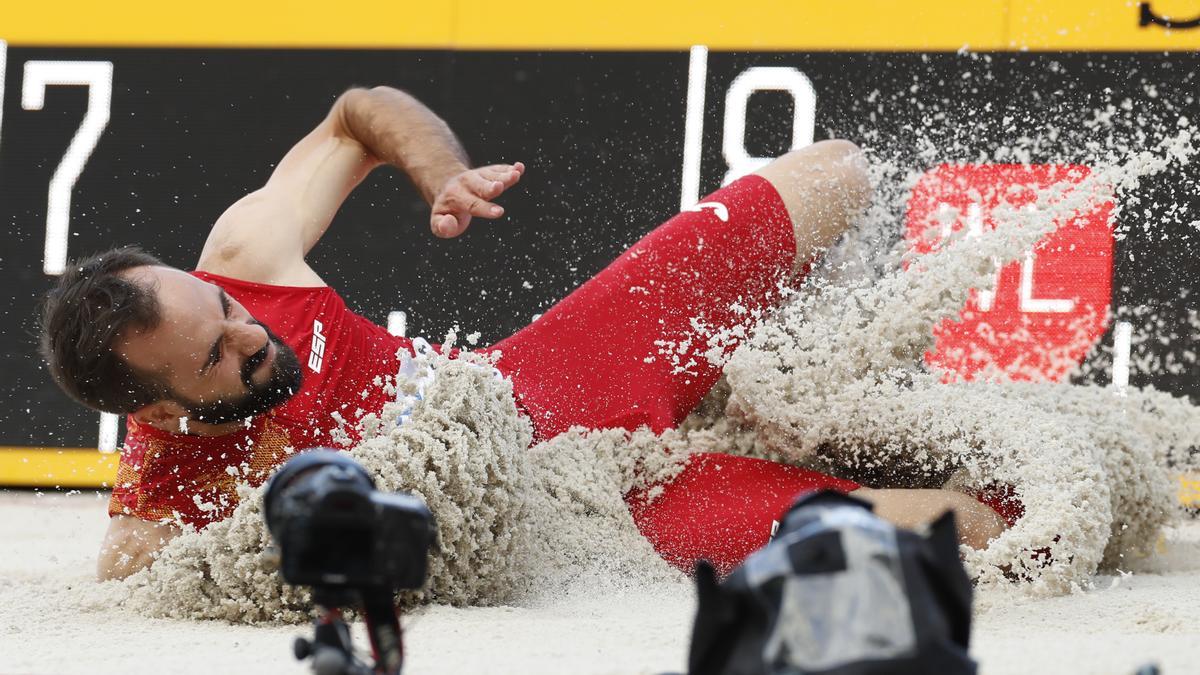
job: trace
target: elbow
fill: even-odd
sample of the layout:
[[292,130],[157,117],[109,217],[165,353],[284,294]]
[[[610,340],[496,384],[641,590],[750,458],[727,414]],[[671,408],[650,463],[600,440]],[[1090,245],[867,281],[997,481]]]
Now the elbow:
[[329,127],[331,135],[336,139],[357,145],[370,160],[376,164],[380,163],[379,157],[370,150],[371,129],[375,115],[374,111],[377,107],[375,90],[361,87],[354,87],[342,93],[335,102],[324,124]]
[[372,105],[381,102],[393,102],[397,99],[414,100],[412,96],[399,89],[384,85],[374,86],[355,86],[348,89],[339,96],[334,105],[334,110],[349,111],[366,109]]
[[351,132],[355,126],[356,120],[360,118],[366,110],[373,95],[371,90],[363,87],[353,87],[343,92],[335,101],[330,112],[330,116],[336,122],[339,129],[345,132]]
[[373,95],[391,96],[393,97],[398,95],[407,98],[413,98],[408,93],[398,88],[386,85],[377,85],[367,88],[363,88],[364,90]]
[[362,87],[358,85],[343,92],[335,102],[326,122],[332,121],[333,135],[337,138],[355,143],[375,166],[384,162],[379,153],[373,149],[379,147],[386,120],[398,110],[405,111],[421,104],[412,96],[396,88],[385,86]]

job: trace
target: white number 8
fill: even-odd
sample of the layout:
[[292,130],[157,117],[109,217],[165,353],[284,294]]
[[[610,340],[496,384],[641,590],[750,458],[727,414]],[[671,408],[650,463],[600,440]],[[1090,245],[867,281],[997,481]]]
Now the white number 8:
[[[797,69],[789,67],[751,67],[734,78],[726,94],[722,148],[728,169],[721,184],[726,184],[769,163],[773,158],[751,156],[745,145],[746,117],[749,98],[755,91],[784,91],[792,97],[794,106],[791,150],[799,149],[812,143],[814,134],[816,94],[809,78]],[[698,201],[699,192],[708,52],[706,47],[698,45],[690,49],[680,201],[680,210],[687,210]]]
[[726,94],[725,113],[722,147],[724,156],[729,167],[722,184],[727,184],[771,162],[773,158],[751,156],[745,147],[745,134],[747,107],[750,96],[757,91],[785,91],[792,97],[794,106],[791,149],[795,150],[811,144],[813,140],[816,95],[810,79],[797,69],[789,67],[752,67],[741,73],[733,80]]

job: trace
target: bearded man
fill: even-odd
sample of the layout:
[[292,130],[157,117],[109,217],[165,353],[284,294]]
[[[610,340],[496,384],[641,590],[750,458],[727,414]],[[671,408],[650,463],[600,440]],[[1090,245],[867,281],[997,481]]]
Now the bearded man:
[[[431,208],[430,226],[435,237],[457,237],[477,218],[499,218],[505,209],[493,201],[520,181],[526,167],[520,162],[471,168],[465,152],[446,124],[417,100],[395,88],[377,87],[343,93],[321,123],[286,154],[265,185],[237,201],[217,219],[192,271],[174,269],[135,247],[102,252],[68,266],[44,304],[41,347],[53,378],[72,398],[93,409],[127,415],[127,432],[110,506],[111,523],[97,564],[100,578],[123,577],[151,563],[156,552],[184,526],[200,527],[229,515],[237,502],[236,483],[259,484],[295,450],[355,442],[355,422],[389,401],[385,385],[414,344],[355,314],[305,261],[348,196],[371,170],[387,164],[406,173]],[[770,308],[782,284],[792,283],[843,230],[869,193],[863,156],[851,142],[825,141],[785,155],[661,225],[532,324],[488,349],[501,352],[496,366],[513,384],[516,402],[542,440],[574,427],[666,430],[680,423],[715,383],[721,371],[704,357],[708,347],[695,331],[697,319],[713,332],[731,329]],[[635,521],[664,557],[686,571],[701,557],[727,571],[768,540],[772,523],[800,491],[823,486],[854,492],[873,501],[881,515],[903,526],[924,522],[949,509],[958,511],[962,540],[981,547],[1005,526],[995,512],[966,495],[942,490],[875,490],[788,465],[716,454],[699,454],[653,503],[630,495]],[[663,340],[678,345],[671,360],[659,355]]]

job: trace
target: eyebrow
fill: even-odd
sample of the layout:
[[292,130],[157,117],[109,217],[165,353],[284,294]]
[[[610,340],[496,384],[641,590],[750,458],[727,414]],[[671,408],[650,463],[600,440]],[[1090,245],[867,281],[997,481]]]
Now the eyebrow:
[[[211,348],[207,359],[200,371],[202,375],[208,372],[220,357],[221,349],[221,345],[223,338],[223,330]],[[230,310],[231,303],[228,294],[222,289],[218,289],[218,295],[224,316],[228,317]]]

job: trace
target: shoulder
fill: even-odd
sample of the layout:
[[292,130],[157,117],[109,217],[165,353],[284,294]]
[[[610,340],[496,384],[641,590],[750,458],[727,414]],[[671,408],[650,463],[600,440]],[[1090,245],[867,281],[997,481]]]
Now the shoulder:
[[277,199],[267,194],[265,188],[250,193],[228,208],[215,223],[205,243],[196,266],[198,271],[250,282],[277,285],[304,286],[325,286],[324,282],[304,260],[304,252],[297,242],[282,238],[261,237],[268,224],[295,217],[293,211],[286,200]]

